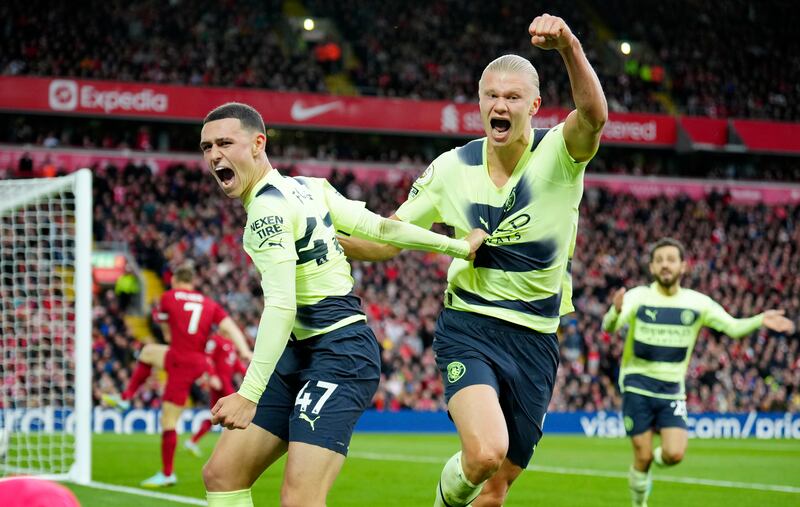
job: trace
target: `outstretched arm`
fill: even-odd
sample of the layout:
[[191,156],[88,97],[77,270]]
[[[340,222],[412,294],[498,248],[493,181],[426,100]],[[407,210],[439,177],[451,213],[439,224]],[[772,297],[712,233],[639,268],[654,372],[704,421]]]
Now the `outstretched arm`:
[[[394,257],[400,253],[402,249],[388,244],[380,243],[350,236],[339,235],[337,237],[344,250],[347,257],[351,259],[372,262],[376,262],[388,260]],[[394,213],[389,219],[394,220],[400,220]]]
[[597,150],[603,128],[608,118],[608,107],[601,85],[584,52],[579,41],[562,18],[546,14],[535,18],[529,28],[532,44],[542,49],[557,49],[565,64],[569,77],[576,109],[569,114],[565,122],[564,137],[568,152],[578,162],[589,160]]
[[[355,243],[361,251],[360,260],[375,260],[394,256],[401,249],[411,249],[441,253],[458,258],[471,259],[488,234],[481,230],[474,231],[462,240],[451,238],[399,220],[394,216],[390,219],[384,218],[366,209],[363,202],[350,200],[341,195],[326,182],[324,182],[325,198],[334,223],[340,232],[365,240],[391,244],[394,249],[386,249],[374,244]],[[347,252],[352,245],[345,245],[345,253],[352,257],[353,251]]]
[[794,323],[783,315],[784,310],[767,310],[761,314],[747,318],[737,319],[728,314],[718,303],[711,301],[705,317],[705,325],[723,333],[733,338],[739,338],[748,335],[763,325],[766,328],[777,332],[790,334],[794,333],[795,329]]
[[483,229],[475,229],[462,240],[451,238],[399,220],[386,219],[364,208],[360,213],[357,224],[352,231],[352,235],[363,239],[386,242],[396,248],[417,250],[440,253],[456,258],[473,259],[478,248],[489,235]]
[[354,260],[376,262],[388,260],[394,257],[400,253],[402,249],[391,245],[379,243],[350,236],[345,236],[339,235],[337,237],[347,257]]

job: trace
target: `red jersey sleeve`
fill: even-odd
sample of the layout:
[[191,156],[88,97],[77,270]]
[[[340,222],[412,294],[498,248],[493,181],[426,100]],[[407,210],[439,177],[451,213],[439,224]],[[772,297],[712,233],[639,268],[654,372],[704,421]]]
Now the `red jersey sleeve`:
[[165,323],[169,321],[169,312],[174,300],[170,291],[163,293],[158,303],[153,307],[152,316],[155,321],[161,323]]
[[208,299],[209,303],[213,307],[212,314],[212,320],[214,324],[218,324],[228,316],[227,312],[223,309],[221,305],[210,299]]

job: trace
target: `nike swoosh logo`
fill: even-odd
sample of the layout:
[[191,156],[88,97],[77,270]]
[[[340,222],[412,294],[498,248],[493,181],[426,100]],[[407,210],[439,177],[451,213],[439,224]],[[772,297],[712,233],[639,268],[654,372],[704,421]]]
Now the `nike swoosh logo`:
[[291,118],[296,121],[301,122],[337,109],[342,109],[344,105],[342,101],[338,101],[309,107],[305,107],[299,99],[293,103],[290,113]]

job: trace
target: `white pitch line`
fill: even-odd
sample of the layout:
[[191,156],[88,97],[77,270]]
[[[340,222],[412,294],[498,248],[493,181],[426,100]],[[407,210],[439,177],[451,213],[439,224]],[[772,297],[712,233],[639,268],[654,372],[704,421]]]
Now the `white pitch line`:
[[[654,481],[680,483],[725,488],[758,490],[800,494],[800,487],[781,485],[728,481],[687,477],[658,476]],[[534,465],[529,465],[528,469],[533,471],[564,475],[577,475],[628,479],[628,474],[624,472],[590,469],[571,468]],[[386,454],[367,452],[351,452],[347,455],[351,457],[372,460],[445,464],[447,457],[440,458],[428,456],[419,456],[395,454]]]
[[790,445],[775,445],[754,443],[748,444],[729,441],[723,441],[724,443],[717,441],[711,441],[693,440],[691,443],[693,449],[699,448],[706,449],[718,449],[722,451],[728,451],[732,450],[739,451],[751,451],[756,450],[760,452],[785,453],[796,453],[800,452],[800,447],[796,446],[796,441],[786,443]]
[[[800,493],[800,487],[757,483],[752,483],[696,478],[692,477],[668,476],[653,477],[653,481],[679,483],[727,488],[742,489],[749,489],[765,491],[773,491],[789,493]],[[595,476],[619,478],[627,479],[629,474],[622,472],[597,470],[591,469],[584,469],[530,465],[527,469],[540,472],[557,474]]]
[[92,481],[88,484],[84,484],[72,483],[78,486],[82,486],[91,488],[129,494],[134,495],[171,501],[177,503],[190,505],[207,506],[207,502],[201,499],[164,493],[150,491],[138,488],[117,485]]

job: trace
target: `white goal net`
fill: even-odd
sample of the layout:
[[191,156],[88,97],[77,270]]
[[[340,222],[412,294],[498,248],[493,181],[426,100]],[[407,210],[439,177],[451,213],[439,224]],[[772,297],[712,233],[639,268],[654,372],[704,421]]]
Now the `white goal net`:
[[90,171],[83,170],[61,178],[0,181],[0,383],[0,476],[27,474],[86,483],[91,479],[91,275],[92,180]]

